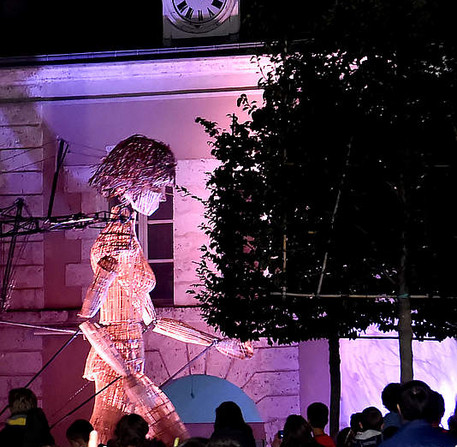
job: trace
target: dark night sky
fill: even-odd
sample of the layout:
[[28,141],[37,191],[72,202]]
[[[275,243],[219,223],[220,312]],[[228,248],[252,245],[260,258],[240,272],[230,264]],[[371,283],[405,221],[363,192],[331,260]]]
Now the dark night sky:
[[48,0],[41,1],[33,0],[0,0],[0,56],[15,56],[111,50],[156,48],[162,45],[162,6],[160,0],[151,0],[147,2],[136,0],[131,0],[125,3],[94,0],[82,0],[75,2]]
[[[101,0],[80,0],[76,3],[63,0],[0,0],[0,57],[117,50],[153,49],[162,47],[162,0],[157,0],[120,2]],[[301,37],[324,11],[337,0],[304,1],[304,5],[307,11],[305,15],[297,14],[293,6],[297,1],[289,0],[288,8],[279,8],[275,2],[260,0],[240,0],[240,10],[241,26],[239,42],[254,42],[277,38],[292,33],[294,38]],[[215,44],[210,41],[204,43]]]
[[[76,2],[61,0],[0,0],[0,57],[119,50],[153,49],[162,47],[162,0],[130,0],[126,2],[99,0],[80,0]],[[356,42],[377,39],[384,43],[386,35],[398,40],[405,33],[413,34],[419,31],[418,35],[431,33],[447,40],[455,40],[454,15],[450,13],[452,2],[447,3],[442,0],[426,0],[423,10],[416,11],[408,29],[404,21],[409,18],[412,5],[420,3],[410,0],[370,0],[373,5],[383,5],[377,9],[366,8],[356,0],[347,1],[325,0],[311,1],[282,0],[285,7],[279,7],[277,2],[261,0],[240,0],[241,27],[239,42],[253,42],[281,39],[285,37],[289,40],[306,38],[314,35],[315,30],[319,30],[329,12],[338,5],[339,13],[331,31],[344,39],[348,36]],[[296,9],[299,2],[306,12],[299,14]],[[353,10],[352,5],[359,5],[358,10]],[[204,44],[218,43],[211,40]]]

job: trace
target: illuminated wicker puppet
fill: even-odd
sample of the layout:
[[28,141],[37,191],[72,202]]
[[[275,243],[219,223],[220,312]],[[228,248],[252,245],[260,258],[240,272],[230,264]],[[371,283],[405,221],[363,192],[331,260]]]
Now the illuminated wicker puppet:
[[158,209],[160,201],[165,200],[164,187],[174,183],[175,160],[173,154],[167,145],[140,135],[134,135],[119,143],[101,163],[90,181],[106,197],[119,199],[120,205],[114,206],[111,211],[115,220],[107,224],[98,237],[91,249],[91,262],[94,273],[93,281],[88,290],[79,316],[91,320],[100,309],[99,324],[87,320],[79,326],[92,346],[86,362],[84,377],[95,382],[97,392],[107,388],[96,396],[91,422],[99,433],[100,442],[106,442],[111,437],[113,428],[123,414],[134,412],[144,417],[150,426],[150,436],[156,436],[170,446],[176,437],[187,438],[186,431],[173,406],[164,394],[144,373],[144,350],[142,334],[145,326],[151,325],[153,331],[185,342],[208,346],[213,345],[223,354],[237,358],[249,358],[254,354],[251,345],[228,339],[221,339],[197,330],[182,322],[157,317],[148,293],[155,287],[155,277],[143,253],[135,232],[135,210],[149,216]]

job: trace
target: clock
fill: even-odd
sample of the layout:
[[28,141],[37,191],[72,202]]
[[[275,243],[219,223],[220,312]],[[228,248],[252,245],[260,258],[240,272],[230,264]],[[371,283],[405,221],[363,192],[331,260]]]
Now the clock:
[[163,0],[164,42],[176,39],[195,38],[201,38],[219,36],[230,36],[239,33],[239,0]]

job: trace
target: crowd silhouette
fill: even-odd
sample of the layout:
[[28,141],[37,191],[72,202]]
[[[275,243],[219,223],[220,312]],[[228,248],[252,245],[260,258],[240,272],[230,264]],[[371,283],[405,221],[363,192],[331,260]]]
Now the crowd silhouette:
[[[317,447],[321,446],[330,447],[455,447],[457,443],[457,404],[452,416],[448,420],[448,429],[443,428],[442,419],[445,413],[444,397],[421,380],[413,380],[403,384],[395,383],[387,384],[382,393],[381,398],[387,412],[383,415],[380,409],[374,406],[370,406],[352,414],[348,426],[343,428],[333,438],[325,432],[329,415],[328,407],[323,402],[314,402],[307,407],[306,418],[298,414],[289,414],[283,427],[268,443],[264,440],[255,440],[252,428],[244,419],[241,408],[233,401],[222,402],[215,410],[215,420],[212,434],[208,437],[191,437],[183,440],[176,436],[173,445],[168,445],[160,438],[148,438],[149,424],[140,414],[132,413],[122,416],[116,424],[113,437],[104,444],[99,444],[97,433],[90,422],[84,419],[76,419],[69,424],[66,431],[67,445],[71,447],[261,447]],[[9,391],[8,402],[10,415],[0,432],[0,447],[58,447],[55,443],[45,413],[38,407],[36,394],[26,388],[16,388]]]

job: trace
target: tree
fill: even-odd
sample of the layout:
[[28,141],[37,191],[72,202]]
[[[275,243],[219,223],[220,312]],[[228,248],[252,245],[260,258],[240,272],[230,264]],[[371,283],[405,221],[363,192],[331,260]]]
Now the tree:
[[[374,322],[383,330],[399,329],[402,381],[412,378],[412,336],[445,338],[456,334],[452,320],[457,315],[456,288],[451,274],[456,265],[452,257],[457,245],[457,230],[452,226],[451,205],[455,191],[457,76],[453,41],[447,37],[442,15],[435,2],[389,1],[372,0],[368,8],[355,0],[338,3],[314,32],[314,38],[291,47],[282,43],[259,83],[264,92],[264,102],[258,107],[243,96],[238,102],[250,112],[250,120],[241,123],[234,114],[229,131],[200,118],[213,142],[213,154],[221,163],[207,183],[211,193],[206,207],[210,245],[204,248],[198,272],[203,287],[195,290],[207,320],[229,336],[250,339],[265,337],[281,344],[317,338],[329,339],[331,383],[331,432],[338,430],[339,408],[339,337],[353,337]],[[355,24],[349,33],[339,24]],[[377,299],[350,298],[373,294]],[[411,300],[413,294],[431,298]],[[382,40],[377,32],[385,31]]]

